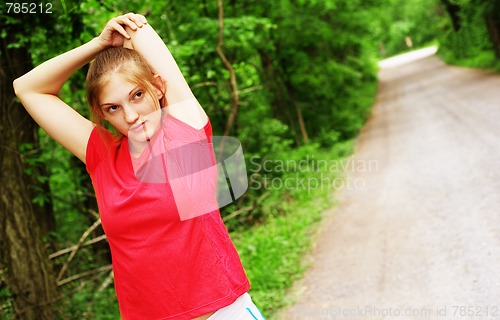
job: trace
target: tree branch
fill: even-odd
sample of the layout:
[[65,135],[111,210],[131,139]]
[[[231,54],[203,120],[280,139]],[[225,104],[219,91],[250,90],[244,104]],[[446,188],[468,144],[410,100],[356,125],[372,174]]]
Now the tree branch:
[[252,202],[252,205],[241,208],[224,217],[223,220],[225,222],[236,217],[241,214],[252,210],[256,207],[257,203],[259,203],[266,198],[272,193],[268,192],[266,193],[263,194],[263,195],[256,199]]
[[[71,252],[74,250],[78,250],[78,244],[64,249],[62,249],[51,254],[49,256],[50,259],[53,259],[64,254]],[[81,248],[85,247],[103,240],[107,239],[106,235],[105,234],[87,241],[83,243],[80,247]]]
[[100,224],[101,226],[101,220],[99,219],[94,222],[94,224],[83,233],[77,245],[73,247],[72,251],[70,255],[64,264],[58,275],[57,279],[56,279],[59,284],[59,282],[66,271],[70,262],[71,262],[74,257],[79,249],[82,247],[85,240],[91,232],[95,230]]
[[97,293],[101,293],[102,292],[113,282],[114,278],[114,273],[115,272],[111,271],[104,281],[102,283],[100,287],[98,288]]
[[104,266],[87,271],[64,279],[57,282],[58,286],[61,286],[70,282],[87,276],[94,275],[101,272],[112,270],[112,265],[110,264],[105,266]]
[[231,99],[232,103],[231,110],[226,126],[224,133],[224,136],[228,136],[230,132],[236,118],[238,112],[239,100],[238,89],[235,71],[231,64],[228,60],[222,49],[223,43],[224,20],[223,4],[223,0],[217,0],[218,8],[218,16],[219,36],[216,51],[220,58],[225,68],[229,71],[230,75],[231,93]]
[[205,86],[215,86],[218,84],[215,82],[211,81],[208,81],[204,82],[198,83],[192,86],[191,89],[192,90]]

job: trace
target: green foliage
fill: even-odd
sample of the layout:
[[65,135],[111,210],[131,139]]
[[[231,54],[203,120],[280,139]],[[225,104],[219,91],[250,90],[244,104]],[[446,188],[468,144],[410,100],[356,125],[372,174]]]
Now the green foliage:
[[68,296],[58,308],[61,319],[77,319],[100,320],[119,320],[120,316],[117,302],[113,286],[102,289],[88,283],[83,283],[78,287],[73,289],[72,294]]
[[[46,183],[50,177],[47,175],[42,173],[39,169],[45,166],[45,160],[43,154],[40,149],[37,148],[32,144],[27,143],[19,146],[19,152],[21,153],[24,165],[24,174],[33,177],[40,183]],[[47,203],[50,203],[50,195],[45,191],[38,185],[29,185],[35,195],[32,199],[32,202],[42,207]]]
[[457,59],[471,57],[486,49],[491,49],[491,45],[488,40],[486,27],[483,21],[483,14],[482,9],[471,5],[470,1],[456,1],[456,3],[459,7],[460,30],[456,31],[452,28],[451,19],[446,19],[446,22],[443,27],[445,29],[440,40],[442,47],[452,52]]
[[[273,74],[280,77],[277,81],[282,83],[276,95],[272,98],[271,103],[278,104],[278,108],[286,108],[290,111],[275,110],[279,119],[288,124],[292,128],[297,128],[297,122],[289,119],[300,110],[303,114],[305,127],[309,137],[327,147],[332,136],[323,137],[322,132],[337,132],[340,140],[352,138],[360,127],[357,123],[352,127],[351,118],[365,119],[366,114],[353,106],[357,103],[350,100],[356,97],[374,94],[366,87],[374,83],[376,70],[372,49],[375,44],[368,34],[368,25],[359,22],[368,20],[353,2],[322,1],[297,3],[282,1],[279,6],[272,6],[267,13],[276,26],[272,33],[273,49],[261,49],[275,62]],[[353,118],[345,117],[347,113],[351,114]],[[354,96],[346,91],[357,92]]]
[[[456,20],[458,24],[458,28],[452,24],[453,19],[445,7],[442,7],[442,16],[440,25],[441,31],[439,34],[440,49],[439,54],[446,62],[467,67],[471,67],[500,70],[500,39],[493,36],[493,34],[498,34],[500,27],[499,5],[498,1],[462,0],[458,0],[451,2],[457,7],[457,15]],[[487,30],[489,22],[490,26],[491,30]],[[495,49],[495,42],[498,47]]]
[[49,137],[45,132],[40,131],[40,135],[42,143],[42,153],[46,168],[50,175],[49,181],[53,199],[53,207],[57,229],[53,236],[63,240],[58,245],[63,247],[71,245],[77,242],[80,236],[87,228],[87,214],[82,208],[86,193],[90,191],[84,187],[83,180],[87,179],[86,174],[75,158],[66,150]]
[[439,27],[441,19],[440,15],[439,0],[414,0],[410,1],[394,0],[386,0],[383,4],[374,8],[374,12],[378,18],[372,21],[370,31],[371,35],[378,41],[379,56],[384,58],[415,49],[425,47],[434,42],[440,32]]
[[3,302],[0,306],[0,314],[2,315],[2,319],[9,319],[13,318],[14,311],[13,308],[12,304],[10,302],[13,297],[9,290],[8,286],[6,284],[4,277],[3,269],[0,269],[0,302]]

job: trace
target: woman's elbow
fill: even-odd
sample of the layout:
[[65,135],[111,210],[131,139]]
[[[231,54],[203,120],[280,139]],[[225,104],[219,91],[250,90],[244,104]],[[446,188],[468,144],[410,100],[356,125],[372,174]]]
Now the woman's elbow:
[[31,92],[33,92],[33,88],[30,85],[30,83],[28,79],[24,78],[24,76],[21,76],[13,81],[13,87],[15,95],[20,99],[27,94]]
[[22,85],[22,79],[20,78],[18,78],[13,81],[13,86],[14,92],[17,97],[21,97],[19,96],[22,95],[22,90],[23,92]]

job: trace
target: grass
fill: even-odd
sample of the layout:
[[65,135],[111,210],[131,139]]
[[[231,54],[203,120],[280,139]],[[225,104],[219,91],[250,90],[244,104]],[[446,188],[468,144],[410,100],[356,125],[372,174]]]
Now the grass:
[[[333,204],[332,197],[333,187],[322,185],[322,187],[311,190],[293,190],[287,197],[288,191],[281,192],[280,207],[281,211],[279,215],[271,217],[264,223],[242,232],[233,232],[231,236],[237,248],[252,286],[250,293],[255,303],[268,319],[276,319],[277,313],[280,309],[293,302],[287,300],[287,293],[297,279],[301,278],[308,266],[304,260],[305,254],[311,250],[311,239],[322,217],[322,213]],[[314,155],[315,161],[326,160],[332,164],[336,161],[340,161],[352,152],[352,141],[328,150],[317,150]],[[332,166],[299,173],[305,179],[315,179],[320,177],[333,179],[341,177],[337,170],[332,170]]]
[[438,54],[446,63],[463,67],[470,68],[475,68],[493,71],[500,72],[500,62],[495,56],[494,52],[490,51],[480,51],[476,54],[470,57],[466,58],[459,58],[455,57],[452,53],[444,51],[439,51]]

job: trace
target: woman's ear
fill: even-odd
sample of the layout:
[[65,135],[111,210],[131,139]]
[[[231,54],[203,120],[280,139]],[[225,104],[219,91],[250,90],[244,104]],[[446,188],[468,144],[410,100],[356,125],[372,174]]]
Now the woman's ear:
[[153,84],[156,90],[156,91],[158,98],[158,99],[162,99],[165,96],[166,92],[166,85],[164,81],[161,77],[160,75],[156,74],[154,77],[155,79]]

